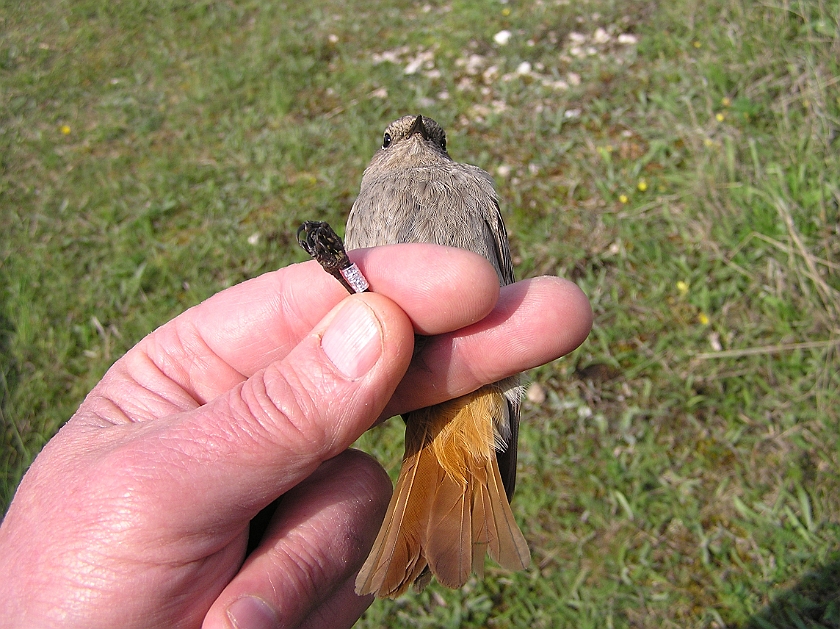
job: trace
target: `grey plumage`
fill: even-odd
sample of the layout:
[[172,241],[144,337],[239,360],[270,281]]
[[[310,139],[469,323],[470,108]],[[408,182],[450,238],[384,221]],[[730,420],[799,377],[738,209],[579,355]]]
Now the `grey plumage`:
[[345,241],[349,249],[404,242],[429,242],[466,249],[482,255],[497,268],[501,285],[512,283],[514,278],[508,241],[492,179],[488,173],[477,167],[453,161],[447,152],[444,130],[431,118],[416,116],[405,116],[389,124],[384,135],[383,147],[375,154],[363,176],[359,195],[349,215]]

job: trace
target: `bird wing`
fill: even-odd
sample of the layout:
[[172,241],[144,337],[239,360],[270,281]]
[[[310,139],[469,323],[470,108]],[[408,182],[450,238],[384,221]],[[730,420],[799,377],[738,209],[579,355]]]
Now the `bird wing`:
[[514,272],[507,233],[502,217],[497,198],[493,198],[492,205],[485,214],[485,226],[489,231],[493,239],[499,269],[504,285],[510,284],[515,282]]

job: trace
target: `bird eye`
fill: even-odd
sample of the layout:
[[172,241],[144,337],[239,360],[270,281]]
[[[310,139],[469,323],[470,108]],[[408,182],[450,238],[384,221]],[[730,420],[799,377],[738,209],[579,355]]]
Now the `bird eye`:
[[446,151],[446,140],[444,137],[441,142],[441,147],[443,151]]
[[385,133],[384,136],[383,141],[382,148],[387,148],[391,145],[392,139],[389,133]]

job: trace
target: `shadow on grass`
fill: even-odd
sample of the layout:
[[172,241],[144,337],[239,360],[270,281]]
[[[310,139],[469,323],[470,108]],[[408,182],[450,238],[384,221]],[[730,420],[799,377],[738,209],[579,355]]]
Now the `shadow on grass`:
[[816,629],[840,627],[840,551],[836,551],[832,556],[830,562],[808,573],[792,588],[776,596],[773,602],[743,625],[742,629],[785,629],[789,628]]

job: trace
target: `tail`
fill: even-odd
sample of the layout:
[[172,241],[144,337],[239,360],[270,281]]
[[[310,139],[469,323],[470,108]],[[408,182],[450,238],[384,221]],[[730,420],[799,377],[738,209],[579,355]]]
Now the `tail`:
[[384,521],[370,554],[356,580],[356,593],[396,598],[413,583],[423,586],[426,567],[445,587],[456,588],[463,586],[472,572],[483,575],[485,553],[507,570],[525,569],[531,561],[527,544],[515,521],[503,486],[496,455],[500,440],[496,427],[506,425],[507,402],[497,386],[489,385],[469,395],[412,413],[407,417],[406,450],[398,481]]

